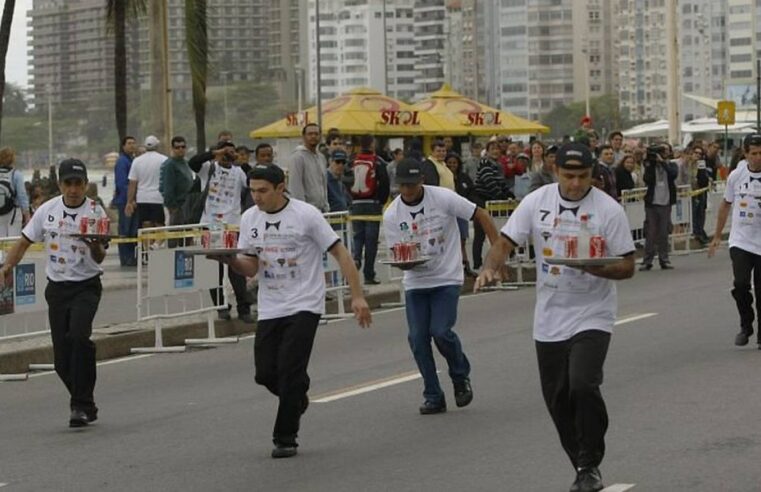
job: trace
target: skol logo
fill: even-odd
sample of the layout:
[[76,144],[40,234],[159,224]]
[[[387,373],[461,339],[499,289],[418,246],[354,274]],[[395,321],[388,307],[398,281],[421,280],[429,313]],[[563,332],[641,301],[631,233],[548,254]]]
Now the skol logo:
[[286,126],[297,126],[302,127],[306,125],[309,121],[307,112],[297,112],[293,113],[288,113],[286,116]]
[[500,112],[471,112],[467,114],[467,119],[466,124],[470,126],[480,126],[499,125],[502,123],[500,119]]
[[420,124],[418,111],[407,111],[385,110],[381,112],[381,120],[383,125],[398,126],[416,126]]

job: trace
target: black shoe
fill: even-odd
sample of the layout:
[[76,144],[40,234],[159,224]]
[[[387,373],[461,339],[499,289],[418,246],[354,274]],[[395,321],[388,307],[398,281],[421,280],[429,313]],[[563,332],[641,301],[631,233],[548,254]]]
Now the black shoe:
[[227,321],[231,320],[231,315],[229,309],[223,309],[218,311],[218,319],[221,320]]
[[670,270],[675,268],[670,264],[671,263],[666,262],[661,262],[660,264],[660,268],[663,270]]
[[420,414],[425,415],[435,414],[440,413],[445,413],[447,408],[445,400],[442,399],[440,403],[433,402],[426,400],[419,408]]
[[458,407],[464,407],[471,403],[473,396],[472,387],[471,389],[470,381],[467,379],[461,382],[453,382],[456,405]]
[[380,285],[381,283],[381,282],[374,278],[370,279],[365,279],[364,284],[367,285]]
[[250,313],[245,313],[243,314],[239,314],[238,317],[239,320],[247,324],[253,324],[255,321],[253,317]]
[[644,263],[640,266],[639,271],[648,271],[652,269],[653,267],[653,265],[652,264],[648,264]]
[[288,458],[297,455],[297,447],[292,444],[277,444],[275,448],[273,449],[271,454],[272,458]]
[[746,331],[740,331],[736,336],[735,341],[735,345],[738,346],[743,346],[747,345],[749,341],[749,337],[754,333]]
[[83,410],[77,409],[73,409],[70,414],[69,427],[74,428],[80,428],[89,425],[90,421],[87,415]]
[[93,407],[89,409],[85,409],[84,412],[89,422],[90,423],[95,422],[98,418],[98,409],[97,407]]
[[570,492],[596,492],[602,490],[604,487],[599,469],[596,467],[589,467],[585,468],[580,468],[577,472],[577,476],[575,481],[570,490]]

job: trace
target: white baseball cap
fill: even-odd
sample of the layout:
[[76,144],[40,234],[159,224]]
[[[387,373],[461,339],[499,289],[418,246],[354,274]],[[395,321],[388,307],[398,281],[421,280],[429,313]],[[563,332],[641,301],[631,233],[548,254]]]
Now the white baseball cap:
[[145,138],[144,145],[147,149],[154,149],[158,146],[160,142],[158,138],[152,134]]

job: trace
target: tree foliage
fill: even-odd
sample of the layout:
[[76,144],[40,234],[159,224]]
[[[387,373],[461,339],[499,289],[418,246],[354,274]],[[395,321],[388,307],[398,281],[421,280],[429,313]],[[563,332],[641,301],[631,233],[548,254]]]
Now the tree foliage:
[[[590,99],[590,111],[593,122],[593,127],[600,132],[608,132],[627,128],[635,124],[623,115],[619,109],[619,102],[616,96],[610,94]],[[541,119],[551,128],[551,138],[560,138],[565,135],[573,135],[580,125],[580,121],[586,112],[586,102],[582,101],[556,107]]]

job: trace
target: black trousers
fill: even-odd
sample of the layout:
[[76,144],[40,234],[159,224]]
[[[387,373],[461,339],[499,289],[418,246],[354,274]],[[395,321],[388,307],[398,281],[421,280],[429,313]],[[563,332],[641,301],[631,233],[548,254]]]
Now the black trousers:
[[101,299],[102,287],[99,276],[82,282],[48,282],[45,294],[49,309],[49,320],[53,345],[55,370],[70,393],[70,405],[72,409],[90,410],[96,408],[93,395],[96,379],[96,346],[90,339],[92,332],[92,324]]
[[257,383],[266,387],[270,392],[279,397],[279,405],[273,435],[273,443],[278,444],[288,444],[295,445],[300,423],[301,414],[305,404],[310,383],[307,368],[320,318],[319,314],[308,312],[301,312],[282,318],[258,321],[254,347],[255,369],[255,379]]
[[610,340],[610,334],[599,330],[588,330],[580,333],[568,340],[559,342],[535,342],[543,396],[560,438],[563,447],[575,468],[595,466],[599,466],[604,456],[605,446],[604,438],[608,425],[608,417],[606,407],[599,388],[603,380],[603,366]]
[[652,265],[657,252],[660,264],[669,263],[668,239],[671,226],[671,205],[652,205],[645,207],[646,218],[644,227],[645,231],[645,252],[643,260],[643,264]]
[[[246,314],[250,314],[252,303],[246,285],[246,277],[235,272],[232,268],[228,268],[228,277],[236,298],[237,310],[239,315]],[[224,290],[222,287],[210,289],[211,298],[215,305],[221,305],[225,303]],[[223,286],[224,272],[224,266],[220,262],[218,278],[220,286]],[[230,306],[228,303],[228,310]]]
[[751,276],[753,280],[753,288],[755,293],[756,311],[761,313],[761,256],[748,252],[737,247],[732,247],[730,250],[734,280],[732,295],[735,300],[740,317],[741,330],[749,334],[753,333],[753,325],[755,318],[753,306],[753,295],[751,292]]

